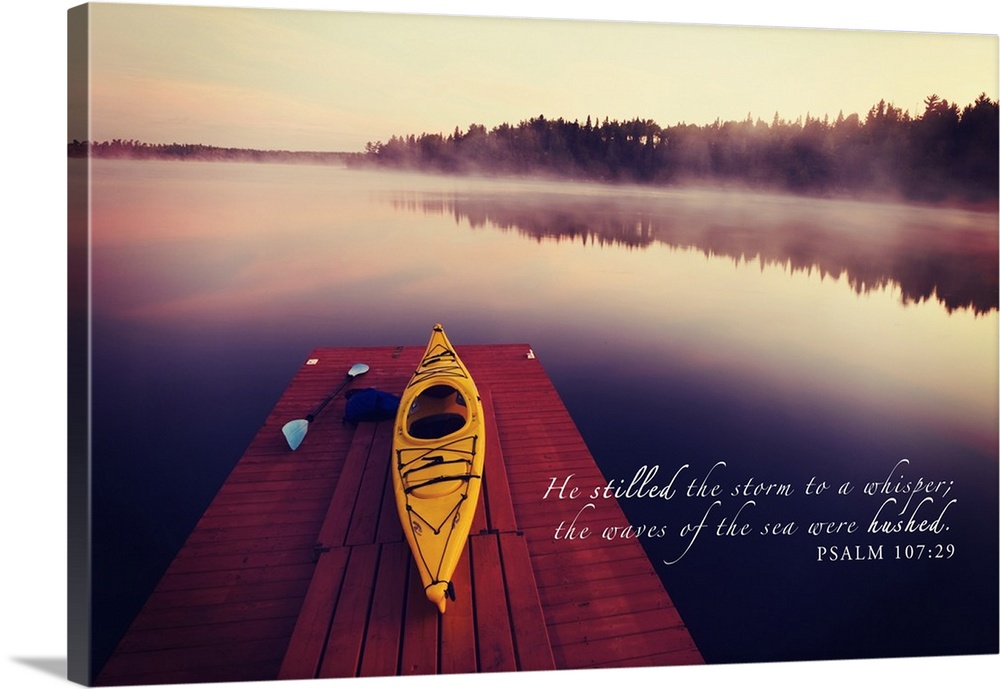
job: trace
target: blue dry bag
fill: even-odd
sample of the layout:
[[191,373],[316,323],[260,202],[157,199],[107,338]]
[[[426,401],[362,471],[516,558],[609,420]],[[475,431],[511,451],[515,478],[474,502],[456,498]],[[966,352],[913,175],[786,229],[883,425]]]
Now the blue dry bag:
[[363,422],[372,422],[391,419],[395,417],[399,404],[399,397],[387,392],[381,391],[374,388],[364,388],[346,392],[347,401],[344,416],[344,422],[354,423]]

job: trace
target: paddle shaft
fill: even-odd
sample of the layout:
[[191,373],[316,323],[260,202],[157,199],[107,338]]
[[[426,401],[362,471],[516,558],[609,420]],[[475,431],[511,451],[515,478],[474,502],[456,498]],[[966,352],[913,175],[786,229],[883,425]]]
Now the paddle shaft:
[[348,374],[342,384],[330,395],[321,402],[316,409],[307,416],[306,420],[311,423],[315,418],[349,383],[355,376]]

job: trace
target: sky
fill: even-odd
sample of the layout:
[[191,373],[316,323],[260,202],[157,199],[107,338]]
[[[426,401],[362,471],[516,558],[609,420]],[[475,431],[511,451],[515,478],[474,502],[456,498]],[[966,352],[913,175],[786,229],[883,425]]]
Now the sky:
[[651,119],[662,125],[780,117],[784,119],[864,114],[882,98],[917,116],[931,93],[963,106],[983,92],[997,99],[997,35],[966,33],[933,33],[926,27],[892,31],[892,19],[860,30],[778,28],[697,23],[668,23],[669,16],[632,15],[622,19],[555,12],[530,17],[458,16],[444,4],[367,3],[378,12],[332,2],[289,6],[297,9],[91,4],[90,55],[91,132],[71,129],[71,138],[98,140],[134,139],[150,143],[198,143],[223,146],[301,150],[362,150],[368,141],[384,141],[393,135],[452,132],[475,123],[491,127],[539,116],[572,120]]

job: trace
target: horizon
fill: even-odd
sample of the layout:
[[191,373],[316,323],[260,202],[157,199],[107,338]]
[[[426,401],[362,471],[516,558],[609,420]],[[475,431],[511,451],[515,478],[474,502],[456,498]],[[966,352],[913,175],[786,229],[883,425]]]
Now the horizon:
[[[72,139],[67,143],[79,143],[102,144],[116,141],[154,147],[163,147],[175,145],[221,149],[280,153],[325,154],[354,154],[365,153],[364,147],[358,150],[312,149],[292,149],[262,148],[249,144],[222,146],[209,141],[150,141],[118,136],[104,139]],[[799,126],[809,118],[822,122],[835,122],[840,115],[846,118],[857,115],[862,125],[869,111],[884,102],[886,106],[900,107],[890,101],[882,99],[871,104],[864,112],[838,111],[838,115],[817,117],[807,113],[787,118],[776,112],[772,118],[750,117],[755,125],[762,122],[765,128],[771,128],[775,117],[780,117],[781,123]],[[493,132],[504,126],[518,127],[530,121],[530,117],[517,122],[505,121],[490,125],[480,122],[474,122],[464,126],[456,124],[452,127],[434,132],[426,131],[395,132],[386,138],[428,135],[450,136],[457,129],[462,133],[468,132],[471,125],[484,126],[487,132]],[[693,126],[697,128],[708,128],[718,124],[738,124],[747,121],[746,117],[739,119],[722,119],[718,117],[709,122],[698,123],[680,122],[663,125],[653,120],[656,125],[666,129],[685,126]],[[602,126],[608,120],[621,123],[627,121],[610,118],[588,116],[584,118],[552,117],[540,113],[532,117],[542,117],[548,121],[560,121],[581,123],[592,118],[594,128]],[[959,103],[939,94],[927,94],[927,96],[940,96],[941,100],[957,107],[960,114],[965,107],[973,105],[974,101]],[[900,106],[901,115],[916,120],[923,116],[923,112],[912,112]],[[653,119],[640,116],[629,120],[645,121]],[[366,143],[375,143],[382,140],[370,139]],[[983,90],[982,95],[989,95]],[[990,98],[994,102],[998,101],[994,98]]]

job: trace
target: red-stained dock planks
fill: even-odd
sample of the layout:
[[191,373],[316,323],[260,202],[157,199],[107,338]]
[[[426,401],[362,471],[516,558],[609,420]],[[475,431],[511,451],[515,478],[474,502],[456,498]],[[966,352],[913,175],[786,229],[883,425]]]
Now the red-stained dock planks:
[[[112,685],[619,667],[702,663],[700,654],[640,545],[636,541],[553,540],[555,526],[576,518],[581,501],[542,499],[551,482],[572,475],[578,485],[595,486],[606,483],[546,374],[526,345],[457,345],[483,396],[488,438],[483,494],[466,550],[454,579],[458,597],[443,616],[425,599],[395,513],[390,478],[391,423],[343,425],[343,395],[311,423],[306,438],[296,452],[289,450],[280,429],[290,419],[303,417],[342,382],[350,365],[364,361],[371,369],[350,385],[401,392],[423,352],[423,344],[406,347],[317,349],[299,370],[97,678],[97,685]],[[578,527],[626,522],[616,503],[604,501],[578,518]]]

